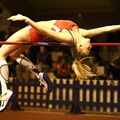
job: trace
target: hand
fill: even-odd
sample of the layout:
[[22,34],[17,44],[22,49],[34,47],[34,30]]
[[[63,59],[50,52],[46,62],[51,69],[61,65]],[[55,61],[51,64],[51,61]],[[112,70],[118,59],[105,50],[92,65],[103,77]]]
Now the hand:
[[20,14],[19,14],[12,16],[7,19],[7,20],[18,21],[26,21],[28,18],[29,20],[29,18]]

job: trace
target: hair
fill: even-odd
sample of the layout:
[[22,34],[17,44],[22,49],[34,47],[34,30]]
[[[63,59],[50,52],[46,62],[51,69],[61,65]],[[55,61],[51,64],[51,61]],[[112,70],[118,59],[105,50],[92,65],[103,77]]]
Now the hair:
[[72,66],[72,68],[76,75],[78,79],[79,80],[88,79],[92,77],[96,76],[96,74],[92,72],[90,67],[88,65],[81,63],[79,62],[81,61],[75,60],[74,59]]
[[71,50],[72,54],[74,58],[74,60],[72,64],[72,68],[75,73],[78,80],[88,79],[92,77],[96,76],[96,74],[92,72],[90,67],[84,63],[82,61],[87,58],[89,57],[85,57],[83,53],[82,55],[82,52],[78,52],[75,48],[74,46]]

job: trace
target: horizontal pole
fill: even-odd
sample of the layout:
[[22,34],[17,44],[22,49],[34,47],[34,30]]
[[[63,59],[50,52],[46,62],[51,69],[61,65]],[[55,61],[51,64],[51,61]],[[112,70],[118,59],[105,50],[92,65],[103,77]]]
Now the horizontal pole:
[[[0,41],[0,45],[4,44],[8,45],[12,44],[10,45],[33,45],[46,46],[70,46],[70,45],[66,43],[54,42],[14,42],[4,41]],[[100,42],[98,43],[91,43],[92,46],[120,46],[120,43],[108,43],[104,42]]]
[[4,41],[0,41],[0,45],[4,44],[7,45],[34,45],[47,46],[70,46],[66,43],[52,42],[14,42]]
[[109,43],[102,42],[98,43],[91,43],[92,46],[120,46],[120,43]]

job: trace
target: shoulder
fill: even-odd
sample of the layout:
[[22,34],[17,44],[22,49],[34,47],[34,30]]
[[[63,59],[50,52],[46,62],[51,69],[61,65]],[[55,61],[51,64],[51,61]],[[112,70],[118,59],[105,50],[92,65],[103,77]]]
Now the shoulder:
[[88,35],[88,30],[87,29],[79,28],[79,32],[83,37],[87,37]]

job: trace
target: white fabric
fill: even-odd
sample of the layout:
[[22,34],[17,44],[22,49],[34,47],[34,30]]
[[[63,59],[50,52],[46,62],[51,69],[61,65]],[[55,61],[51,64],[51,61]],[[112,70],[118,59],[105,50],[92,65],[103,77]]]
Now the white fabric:
[[53,25],[53,29],[57,32],[60,32],[60,30],[57,26]]

